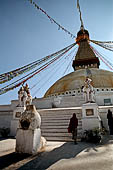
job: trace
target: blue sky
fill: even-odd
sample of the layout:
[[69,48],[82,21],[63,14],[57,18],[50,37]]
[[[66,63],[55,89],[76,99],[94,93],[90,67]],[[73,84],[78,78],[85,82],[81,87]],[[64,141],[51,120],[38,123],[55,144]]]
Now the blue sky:
[[[31,4],[26,0],[0,0],[0,74],[17,68],[55,52],[69,45],[75,41],[67,34],[61,30],[58,30],[58,27],[50,22],[46,16],[38,10]],[[113,0],[97,0],[93,1],[89,0],[80,0],[80,5],[82,13],[82,16],[85,28],[89,31],[90,39],[98,40],[102,41],[113,40]],[[80,28],[80,23],[78,10],[76,7],[76,0],[33,0],[52,17],[69,31],[76,35]],[[61,65],[60,69],[51,75],[51,70],[46,71],[36,76],[28,82],[30,87],[37,83],[34,89],[30,90],[32,95],[38,97],[42,97],[49,87],[57,80],[62,77],[65,70],[68,64],[68,60],[66,65]],[[0,96],[0,104],[8,104],[12,100],[17,99],[17,94],[18,88],[14,90]],[[97,50],[103,54],[113,63],[113,53],[93,45]],[[102,62],[100,68],[109,70]],[[73,71],[71,67],[66,74]],[[54,70],[54,67],[50,69]]]

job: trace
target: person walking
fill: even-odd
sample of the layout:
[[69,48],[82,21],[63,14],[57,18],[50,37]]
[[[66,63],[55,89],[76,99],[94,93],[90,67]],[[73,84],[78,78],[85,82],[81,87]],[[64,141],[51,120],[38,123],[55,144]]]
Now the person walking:
[[109,129],[110,135],[113,135],[113,118],[112,113],[109,109],[108,112],[107,116]]
[[74,144],[77,144],[77,132],[78,120],[75,113],[73,113],[73,115],[70,120],[69,124],[68,129],[72,134],[72,139],[74,140]]

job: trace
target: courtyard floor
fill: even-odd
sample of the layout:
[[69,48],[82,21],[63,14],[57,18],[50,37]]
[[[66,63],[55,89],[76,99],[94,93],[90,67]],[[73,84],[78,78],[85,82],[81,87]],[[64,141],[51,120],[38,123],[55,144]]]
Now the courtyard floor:
[[15,139],[7,138],[9,139],[4,139],[0,138],[0,170],[4,169],[5,170],[18,170],[16,169],[23,170],[30,170],[28,169],[35,170],[33,169],[42,170],[93,170],[113,170],[113,136],[108,135],[103,137],[102,143],[97,145],[84,142],[80,142],[76,145],[75,146],[73,142],[47,142],[45,149],[41,152],[37,154],[32,156],[33,155],[21,154],[15,153]]

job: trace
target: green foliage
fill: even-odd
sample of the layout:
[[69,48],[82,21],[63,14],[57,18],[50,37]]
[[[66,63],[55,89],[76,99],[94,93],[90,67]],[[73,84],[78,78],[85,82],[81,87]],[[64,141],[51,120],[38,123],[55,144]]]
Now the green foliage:
[[4,128],[0,128],[0,135],[5,138],[9,135],[10,131],[10,129],[8,128],[2,127]]
[[83,141],[94,143],[97,143],[101,142],[102,136],[102,130],[98,128],[95,128],[91,130],[85,130],[82,140]]

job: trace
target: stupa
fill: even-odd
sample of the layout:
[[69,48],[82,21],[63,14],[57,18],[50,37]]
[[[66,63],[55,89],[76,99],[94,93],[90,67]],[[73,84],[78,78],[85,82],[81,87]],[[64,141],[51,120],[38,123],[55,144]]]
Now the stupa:
[[[80,30],[77,34],[76,43],[77,43],[79,47],[72,65],[74,70],[75,71],[63,77],[54,83],[47,91],[44,96],[44,98],[58,98],[59,96],[61,103],[60,101],[59,107],[67,107],[74,106],[74,104],[71,103],[73,99],[68,97],[74,97],[79,100],[75,101],[75,105],[75,106],[79,106],[80,105],[84,102],[83,99],[83,91],[82,91],[84,84],[84,82],[87,77],[91,79],[92,80],[92,84],[94,88],[95,94],[95,99],[97,104],[100,105],[109,105],[113,104],[113,73],[109,71],[105,70],[99,69],[100,62],[98,58],[93,51],[90,45],[89,40],[89,32],[82,27],[81,28]],[[65,101],[65,102],[62,101],[66,100]]]

